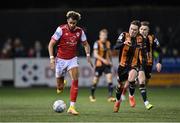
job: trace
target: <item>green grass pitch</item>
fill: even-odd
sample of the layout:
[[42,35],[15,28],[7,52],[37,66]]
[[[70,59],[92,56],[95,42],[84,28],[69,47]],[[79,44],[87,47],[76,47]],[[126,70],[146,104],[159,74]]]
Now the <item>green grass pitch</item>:
[[78,111],[79,111],[81,115],[75,116],[70,115],[65,112],[61,113],[55,113],[52,109],[52,105],[55,100],[61,99],[65,101],[68,106],[69,104],[69,88],[66,88],[62,95],[57,95],[54,88],[32,88],[26,89],[4,88],[0,88],[0,122],[10,121],[11,122],[15,121],[18,122],[24,122],[28,121],[35,122],[78,122],[91,122],[89,121],[99,122],[97,121],[103,122],[107,121],[108,122],[139,121],[148,122],[150,121],[155,122],[166,121],[170,122],[175,121],[180,121],[180,88],[148,88],[148,96],[150,101],[155,107],[150,110],[146,110],[143,103],[138,89],[136,89],[136,104],[137,104],[135,108],[131,108],[129,105],[128,100],[124,101],[121,106],[119,113],[113,113],[112,108],[113,110],[113,103],[107,102],[107,88],[98,88],[96,92],[97,102],[93,103],[90,103],[88,98],[89,94],[89,88],[80,88],[79,91],[78,101],[76,106]]

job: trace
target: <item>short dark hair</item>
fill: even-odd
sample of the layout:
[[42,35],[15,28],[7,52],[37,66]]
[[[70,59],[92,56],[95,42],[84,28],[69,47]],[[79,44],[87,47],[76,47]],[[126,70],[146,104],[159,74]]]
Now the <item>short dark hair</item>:
[[150,23],[147,21],[141,21],[141,26],[148,26],[149,28]]
[[140,27],[140,21],[138,20],[133,20],[130,24],[136,25],[136,26]]
[[73,11],[68,11],[66,15],[67,19],[72,18],[74,20],[80,21],[79,20],[81,19],[81,15],[77,12]]
[[105,29],[102,29],[98,32],[101,33],[102,32],[108,34],[108,30],[104,28]]

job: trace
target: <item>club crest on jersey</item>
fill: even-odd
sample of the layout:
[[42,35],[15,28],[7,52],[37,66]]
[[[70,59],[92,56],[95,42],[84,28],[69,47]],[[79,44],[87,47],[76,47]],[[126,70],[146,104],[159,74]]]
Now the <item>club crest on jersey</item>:
[[73,36],[69,38],[70,40],[70,42],[75,42],[76,40],[76,36]]
[[72,36],[72,38],[71,36],[67,42],[65,42],[69,45],[74,46],[77,44],[76,37],[77,36]]
[[80,35],[79,31],[78,33],[77,31],[76,36],[79,37]]

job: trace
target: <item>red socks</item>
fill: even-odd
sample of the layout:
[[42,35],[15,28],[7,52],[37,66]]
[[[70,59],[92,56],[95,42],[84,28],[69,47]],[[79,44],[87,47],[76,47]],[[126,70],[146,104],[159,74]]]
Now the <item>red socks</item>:
[[72,102],[76,102],[76,100],[78,93],[78,80],[72,80],[72,82],[70,92],[70,101]]

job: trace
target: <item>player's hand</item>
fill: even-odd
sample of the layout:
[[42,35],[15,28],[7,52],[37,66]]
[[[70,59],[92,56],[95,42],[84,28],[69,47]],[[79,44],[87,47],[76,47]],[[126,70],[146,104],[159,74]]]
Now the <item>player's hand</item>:
[[92,69],[94,67],[92,62],[90,56],[87,56],[87,62],[91,65]]
[[123,43],[126,45],[131,46],[131,41],[127,40]]
[[162,67],[163,66],[159,63],[157,63],[156,66],[157,71],[160,72]]
[[103,60],[102,62],[107,65],[110,65],[110,62],[108,60],[104,59]]
[[55,68],[55,59],[53,58],[51,59],[50,60],[50,67],[53,71]]
[[109,64],[112,68],[113,65],[112,62],[110,60]]
[[113,65],[111,60],[108,60],[108,65],[113,66]]

